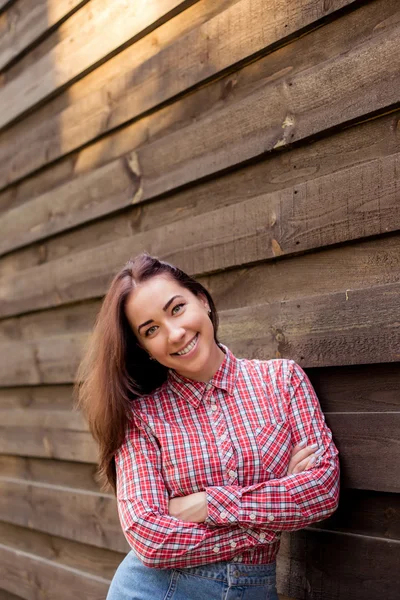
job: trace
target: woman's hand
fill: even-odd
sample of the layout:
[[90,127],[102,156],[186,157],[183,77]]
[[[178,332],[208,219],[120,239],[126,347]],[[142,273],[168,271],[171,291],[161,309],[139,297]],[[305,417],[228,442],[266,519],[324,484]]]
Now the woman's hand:
[[313,466],[317,457],[322,453],[322,450],[318,451],[318,447],[317,444],[309,446],[303,448],[304,444],[300,443],[293,448],[290,462],[288,468],[287,475],[299,473]]
[[169,501],[169,515],[177,518],[183,521],[197,523],[204,522],[208,516],[206,492],[198,492],[187,496],[173,498],[173,499]]

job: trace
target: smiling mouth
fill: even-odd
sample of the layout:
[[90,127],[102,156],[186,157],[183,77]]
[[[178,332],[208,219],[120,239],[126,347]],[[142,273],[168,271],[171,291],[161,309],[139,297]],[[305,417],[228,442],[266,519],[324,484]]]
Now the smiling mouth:
[[191,352],[194,348],[196,346],[199,334],[197,333],[193,339],[180,351],[172,354],[172,355],[177,356],[183,356]]

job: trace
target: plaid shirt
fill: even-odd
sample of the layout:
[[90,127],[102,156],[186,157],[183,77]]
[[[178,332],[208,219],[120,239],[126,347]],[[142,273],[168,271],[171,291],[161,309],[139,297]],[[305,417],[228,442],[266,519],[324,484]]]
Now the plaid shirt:
[[[169,370],[167,381],[150,395],[135,400],[132,406],[132,418],[123,444],[116,454],[118,511],[123,531],[130,546],[145,565],[158,568],[180,568],[227,560],[251,564],[275,562],[282,530],[297,530],[329,516],[337,507],[339,492],[339,469],[338,452],[324,418],[317,397],[305,372],[293,360],[275,359],[266,361],[237,359],[226,346],[219,344],[226,355],[222,364],[209,382],[196,382]],[[204,523],[190,523],[168,515],[168,503],[170,499],[199,492],[206,491],[208,504],[208,517]],[[317,443],[323,451],[312,468],[299,474],[286,475],[292,447],[304,439],[310,444]]]

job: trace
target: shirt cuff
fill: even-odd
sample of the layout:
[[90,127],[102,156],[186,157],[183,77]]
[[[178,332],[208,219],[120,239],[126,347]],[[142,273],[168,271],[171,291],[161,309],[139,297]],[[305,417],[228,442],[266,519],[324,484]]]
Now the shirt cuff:
[[207,499],[208,516],[204,522],[207,524],[220,526],[225,525],[238,524],[238,520],[240,507],[240,488],[235,488],[235,486],[213,486],[205,488]]

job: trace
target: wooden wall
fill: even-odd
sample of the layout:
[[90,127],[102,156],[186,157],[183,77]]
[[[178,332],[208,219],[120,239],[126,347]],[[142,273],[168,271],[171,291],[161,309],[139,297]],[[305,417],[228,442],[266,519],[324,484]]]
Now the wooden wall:
[[213,294],[221,314],[221,338],[239,357],[289,357],[298,361],[311,376],[341,454],[342,492],[339,510],[332,518],[300,532],[284,536],[279,557],[279,592],[295,600],[395,600],[399,593],[400,503],[399,389],[400,385],[400,6],[398,0],[136,0],[1,0],[0,5],[0,459],[0,599],[104,599],[112,575],[128,548],[119,527],[114,496],[101,492],[95,478],[96,450],[81,416],[71,410],[71,386],[82,349],[112,275],[131,256],[145,249],[177,264],[201,280]]

